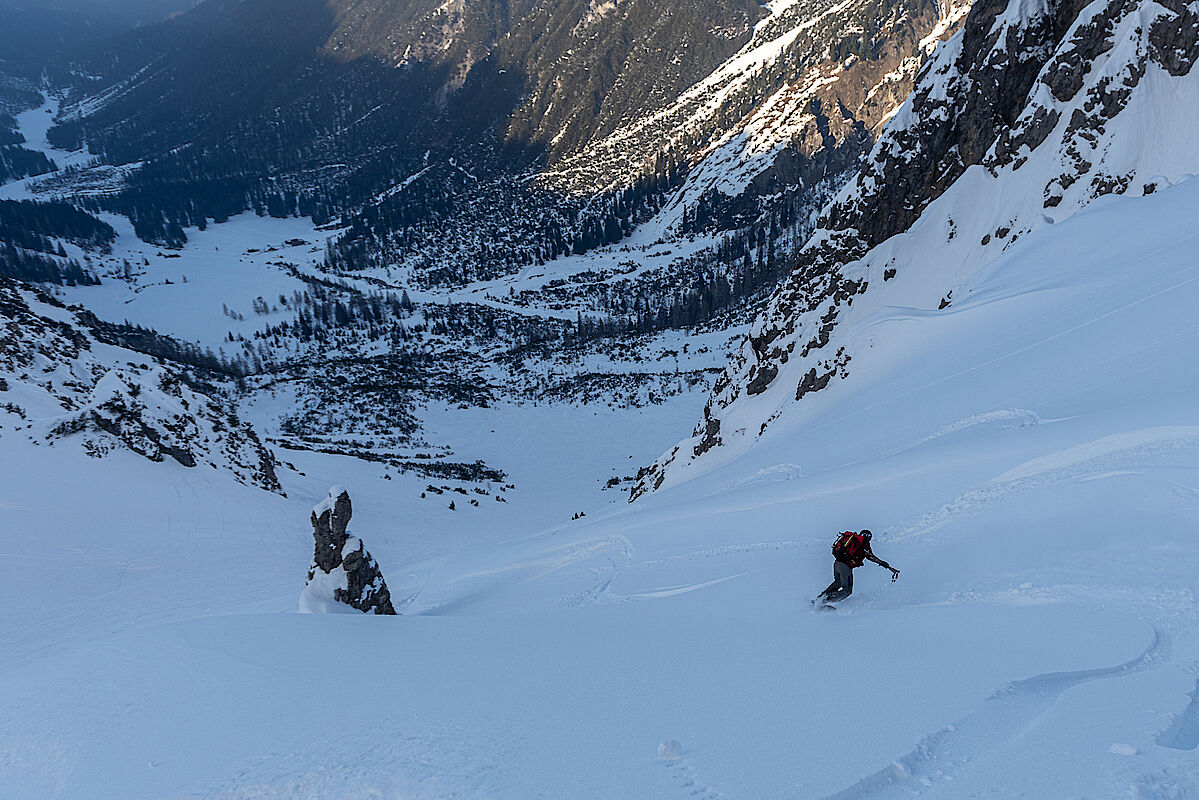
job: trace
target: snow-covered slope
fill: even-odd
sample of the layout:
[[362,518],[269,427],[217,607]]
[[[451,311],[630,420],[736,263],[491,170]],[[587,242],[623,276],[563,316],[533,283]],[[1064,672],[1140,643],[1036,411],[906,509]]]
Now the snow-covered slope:
[[1199,152],[1192,145],[1190,132],[1199,124],[1199,73],[1193,73],[1199,19],[1191,5],[1097,1],[1081,7],[1064,3],[993,3],[976,6],[962,31],[938,51],[857,176],[823,212],[821,226],[801,252],[795,268],[718,384],[694,436],[654,464],[636,495],[701,468],[751,447],[777,417],[803,412],[804,397],[853,377],[868,345],[852,332],[893,306],[940,311],[966,299],[967,283],[1032,232],[1063,221],[1106,194],[1147,195],[1199,170]]
[[251,427],[232,414],[229,401],[218,399],[212,386],[204,387],[178,365],[157,363],[150,357],[97,339],[76,314],[48,295],[38,293],[28,285],[0,277],[0,424],[39,445],[65,441],[100,460],[116,449],[127,449],[156,462],[169,457],[185,467],[207,466],[232,473],[238,481],[272,491],[282,491],[274,471],[276,460]]
[[[1003,1],[976,7],[962,34],[946,43],[855,183],[845,189],[714,397],[699,435],[659,462],[636,504],[600,487],[659,448],[694,407],[681,389],[664,403],[632,408],[554,400],[556,370],[658,369],[635,350],[514,360],[530,402],[469,405],[412,393],[432,446],[412,445],[430,457],[467,453],[506,470],[505,479],[445,488],[394,463],[298,449],[276,476],[283,492],[262,491],[217,455],[228,418],[202,412],[186,438],[172,439],[176,406],[211,409],[204,387],[169,388],[175,369],[99,339],[106,329],[19,284],[2,291],[0,414],[0,609],[0,798],[265,798],[797,798],[825,800],[1005,798],[1199,798],[1199,548],[1199,321],[1199,182],[1187,139],[1195,120],[1196,7],[1098,0],[1086,7]],[[138,317],[163,313],[139,295],[192,304],[177,326],[220,338],[219,276],[243,272],[237,307],[311,268],[305,258],[274,275],[216,225],[175,258],[149,253],[123,288],[96,257],[109,288],[79,287]],[[354,495],[354,528],[384,569],[397,616],[295,614],[313,551],[310,511],[336,483]],[[303,435],[347,440],[392,413],[382,393],[399,375],[385,359],[363,373],[350,346],[368,328],[342,325],[305,347],[335,351],[353,371],[314,370],[356,403],[310,410]],[[870,565],[857,573],[856,592],[834,612],[814,612],[807,601],[829,582],[829,545],[839,530],[873,528],[877,553],[902,571],[896,584]],[[172,447],[196,444],[196,464],[143,458],[133,444],[104,430],[113,400]],[[242,406],[266,430],[297,408],[287,386],[261,385]],[[656,338],[683,365],[711,357],[719,337]],[[75,418],[96,426],[45,447],[43,432]],[[418,341],[412,352],[438,351],[460,334],[451,328]],[[533,314],[495,284],[480,300]],[[252,336],[274,324],[269,309],[236,329]],[[476,376],[450,360],[438,366],[470,385]],[[416,313],[442,328],[429,296]]]
[[[238,485],[218,472],[189,473],[119,453],[116,469],[0,433],[7,455],[0,490],[8,562],[26,566],[0,584],[5,640],[17,643],[0,664],[0,795],[31,798],[470,797],[944,798],[997,797],[1192,798],[1198,791],[1195,685],[1199,435],[1195,255],[1199,181],[1185,181],[1144,198],[1112,197],[1025,237],[970,282],[947,312],[891,308],[857,328],[875,344],[839,396],[822,391],[737,460],[630,506],[616,501],[564,526],[448,526],[354,461],[310,454],[283,478],[290,500]],[[338,472],[356,497],[355,529],[369,540],[405,613],[398,617],[292,615],[311,551],[307,512]],[[894,585],[880,569],[859,571],[856,593],[836,613],[812,613],[806,601],[829,581],[829,544],[837,529],[873,528],[877,552],[903,571]],[[81,483],[76,503],[45,507],[45,474],[70,467]],[[542,481],[552,493],[559,467],[542,465]]]

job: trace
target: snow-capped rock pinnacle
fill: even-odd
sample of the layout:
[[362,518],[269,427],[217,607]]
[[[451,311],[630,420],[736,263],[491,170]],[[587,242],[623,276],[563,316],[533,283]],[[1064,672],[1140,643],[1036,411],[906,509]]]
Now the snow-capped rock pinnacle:
[[348,492],[340,486],[332,486],[324,500],[313,507],[311,518],[315,543],[314,558],[300,602],[300,610],[309,613],[327,613],[339,610],[336,605],[348,606],[366,613],[395,615],[389,591],[377,563],[366,549],[362,541],[348,533],[348,525],[352,515],[352,506]]

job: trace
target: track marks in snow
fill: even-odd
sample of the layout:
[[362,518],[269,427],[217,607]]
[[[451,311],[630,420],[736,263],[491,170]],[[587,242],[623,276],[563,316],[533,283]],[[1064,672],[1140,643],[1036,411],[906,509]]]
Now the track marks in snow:
[[764,468],[751,475],[743,477],[729,484],[729,488],[741,488],[761,483],[766,483],[798,479],[803,477],[803,469],[798,465],[790,463],[784,463]]
[[653,599],[672,597],[720,584],[750,574],[746,572],[697,583],[665,587],[638,593],[622,596],[616,599],[622,600]]
[[1111,667],[1039,675],[1009,684],[987,699],[977,711],[920,741],[915,749],[885,767],[841,791],[828,796],[823,800],[868,800],[911,797],[954,780],[956,773],[967,768],[971,762],[984,758],[1002,744],[1013,741],[1035,724],[1038,717],[1052,707],[1060,695],[1070,688],[1093,680],[1120,677],[1142,671],[1156,665],[1164,656],[1166,641],[1160,632],[1155,631],[1154,642],[1142,655],[1126,663]]
[[1027,409],[1011,408],[975,414],[945,426],[923,438],[885,454],[887,456],[894,455],[915,448],[932,441],[972,428],[993,423],[1004,422],[1014,423],[1006,427],[1025,428],[1038,425],[1045,421],[1035,412]]
[[1186,454],[1193,456],[1199,453],[1199,426],[1160,426],[1104,437],[1027,461],[981,485],[962,494],[911,524],[897,526],[898,530],[890,539],[895,540],[921,535],[943,526],[959,516],[984,510],[1005,501],[1011,496],[1070,480],[1086,480],[1136,473],[1128,468],[1168,456]]
[[[407,600],[413,607],[412,613],[435,615],[459,613],[466,608],[514,589],[523,584],[531,584],[540,581],[559,581],[565,583],[564,594],[549,605],[557,607],[573,607],[597,601],[612,580],[624,570],[632,558],[633,546],[626,537],[615,535],[596,538],[565,541],[535,538],[517,545],[522,549],[511,555],[509,560],[491,560],[485,568],[477,566],[441,582],[436,588],[438,600],[420,604],[415,596]],[[580,584],[586,585],[586,589],[576,590]]]
[[773,551],[778,551],[798,549],[825,542],[828,537],[801,540],[779,540],[714,546],[671,555],[664,559],[643,561],[641,567],[652,567],[667,563]]
[[993,480],[997,483],[1011,482],[1044,476],[1052,476],[1067,472],[1066,477],[1071,477],[1079,471],[1094,471],[1087,468],[1097,464],[1108,464],[1126,457],[1149,455],[1171,450],[1181,446],[1194,446],[1199,440],[1199,426],[1161,426],[1108,436],[1025,462]]
[[698,800],[724,800],[724,795],[719,791],[703,782],[685,754],[679,759],[669,762],[669,767],[675,774],[679,784],[688,797]]
[[589,568],[592,576],[592,582],[588,589],[565,598],[554,605],[566,607],[574,607],[596,602],[606,593],[612,581],[623,572],[632,559],[633,547],[627,538],[618,536],[583,544],[573,550],[571,560],[562,566],[569,566],[578,562],[598,557],[601,563]]
[[1169,480],[1165,483],[1170,487],[1170,491],[1177,497],[1182,500],[1199,500],[1199,488],[1194,488]]

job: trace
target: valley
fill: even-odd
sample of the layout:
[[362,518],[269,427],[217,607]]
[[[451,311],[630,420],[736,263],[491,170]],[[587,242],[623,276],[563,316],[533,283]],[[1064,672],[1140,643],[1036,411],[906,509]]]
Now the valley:
[[[0,17],[24,37],[0,36],[0,624],[0,797],[60,800],[458,798],[1104,798],[1199,799],[1196,681],[1199,674],[1199,367],[1199,158],[1188,137],[1198,124],[1199,6],[1179,0],[737,3],[248,0],[133,6],[81,28],[53,8],[0,0]],[[847,599],[819,608],[839,532],[866,530],[897,576],[866,562]]]

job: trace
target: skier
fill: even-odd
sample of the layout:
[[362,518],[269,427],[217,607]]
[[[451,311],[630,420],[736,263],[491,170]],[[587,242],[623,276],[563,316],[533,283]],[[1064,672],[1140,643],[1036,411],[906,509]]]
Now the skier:
[[898,577],[899,571],[873,554],[871,547],[872,532],[868,530],[863,530],[859,533],[845,532],[840,535],[833,546],[832,551],[835,558],[834,567],[834,580],[812,603],[820,602],[827,606],[831,603],[843,599],[852,593],[853,577],[852,572],[854,568],[862,566],[866,559],[892,571],[892,582]]

